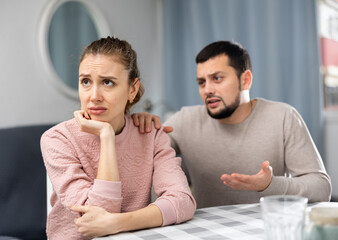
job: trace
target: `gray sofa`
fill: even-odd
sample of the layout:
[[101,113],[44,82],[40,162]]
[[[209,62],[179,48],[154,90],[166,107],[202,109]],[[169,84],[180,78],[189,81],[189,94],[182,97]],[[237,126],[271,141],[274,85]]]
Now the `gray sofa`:
[[46,206],[46,173],[41,154],[40,145],[40,138],[43,132],[50,128],[53,125],[40,125],[38,126],[31,126],[0,129],[0,239],[11,239],[38,240],[46,239],[45,228],[47,211]]

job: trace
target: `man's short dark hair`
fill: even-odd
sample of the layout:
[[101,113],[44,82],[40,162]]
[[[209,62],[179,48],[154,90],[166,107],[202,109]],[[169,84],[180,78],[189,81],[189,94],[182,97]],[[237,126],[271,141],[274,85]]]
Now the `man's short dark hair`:
[[229,65],[233,67],[236,71],[238,77],[240,78],[241,74],[247,70],[252,71],[252,67],[250,57],[246,49],[243,48],[239,43],[228,41],[218,41],[210,44],[205,47],[200,51],[196,57],[196,63],[203,63],[210,59],[220,55],[225,54],[229,59]]

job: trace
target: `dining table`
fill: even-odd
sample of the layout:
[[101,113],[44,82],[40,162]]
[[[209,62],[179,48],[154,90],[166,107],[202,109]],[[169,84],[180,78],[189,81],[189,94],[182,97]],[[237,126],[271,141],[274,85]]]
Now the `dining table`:
[[[184,223],[167,226],[121,233],[108,236],[95,238],[95,240],[160,240],[164,239],[187,240],[193,239],[214,240],[222,239],[223,240],[260,240],[265,239],[264,233],[264,225],[261,214],[260,203],[254,203],[252,204],[246,204],[228,205],[197,209],[192,219]],[[308,214],[312,207],[338,207],[338,202],[321,202],[319,203],[309,203],[306,212],[305,225],[309,221]]]

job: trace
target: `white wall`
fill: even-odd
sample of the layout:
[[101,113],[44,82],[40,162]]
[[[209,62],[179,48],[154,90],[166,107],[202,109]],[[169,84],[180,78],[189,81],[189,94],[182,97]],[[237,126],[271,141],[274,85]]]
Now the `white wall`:
[[[51,74],[45,69],[39,53],[38,38],[38,33],[41,16],[46,6],[52,0],[34,0],[30,1],[24,0],[1,0],[0,5],[0,27],[1,31],[0,46],[0,128],[6,127],[59,122],[71,118],[74,110],[78,109],[79,105],[78,100],[70,98],[63,94],[50,83]],[[142,79],[146,89],[146,93],[143,99],[149,98],[154,102],[160,101],[162,94],[162,29],[162,0],[85,0],[96,4],[109,24],[112,34],[118,37],[129,41],[138,54],[139,64]],[[137,110],[143,110],[138,106]]]

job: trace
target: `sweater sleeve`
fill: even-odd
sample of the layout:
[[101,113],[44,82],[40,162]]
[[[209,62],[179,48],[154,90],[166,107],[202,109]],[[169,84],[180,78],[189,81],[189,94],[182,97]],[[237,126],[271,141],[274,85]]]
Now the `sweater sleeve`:
[[179,146],[179,135],[182,131],[181,132],[182,114],[182,110],[173,114],[163,125],[165,126],[169,126],[173,127],[173,131],[170,133],[169,134],[171,147],[175,150],[176,154],[181,154],[181,152]]
[[188,220],[192,218],[196,209],[196,202],[192,195],[185,175],[181,168],[181,159],[177,157],[175,151],[171,148],[168,135],[162,131],[162,129],[157,132],[155,139],[153,184],[155,193],[158,197],[153,204],[159,207],[162,213],[163,219],[163,226],[175,223],[180,223]]
[[272,180],[268,188],[262,192],[262,195],[274,195],[278,194],[299,195],[307,197],[310,202],[329,201],[331,196],[331,182],[329,177],[325,170],[321,157],[302,118],[294,108],[290,108],[290,110],[286,112],[284,122],[284,142],[285,164],[288,177],[280,176],[273,176]]
[[[74,146],[67,136],[67,135],[58,130],[52,129],[43,134],[41,138],[41,149],[46,169],[52,184],[54,192],[58,197],[64,206],[71,205],[92,205],[101,207],[110,212],[120,212],[122,200],[121,193],[121,182],[113,182],[98,180],[88,176],[84,169],[83,163],[79,159],[85,157],[85,155],[79,157]],[[90,159],[85,163],[91,164]]]

